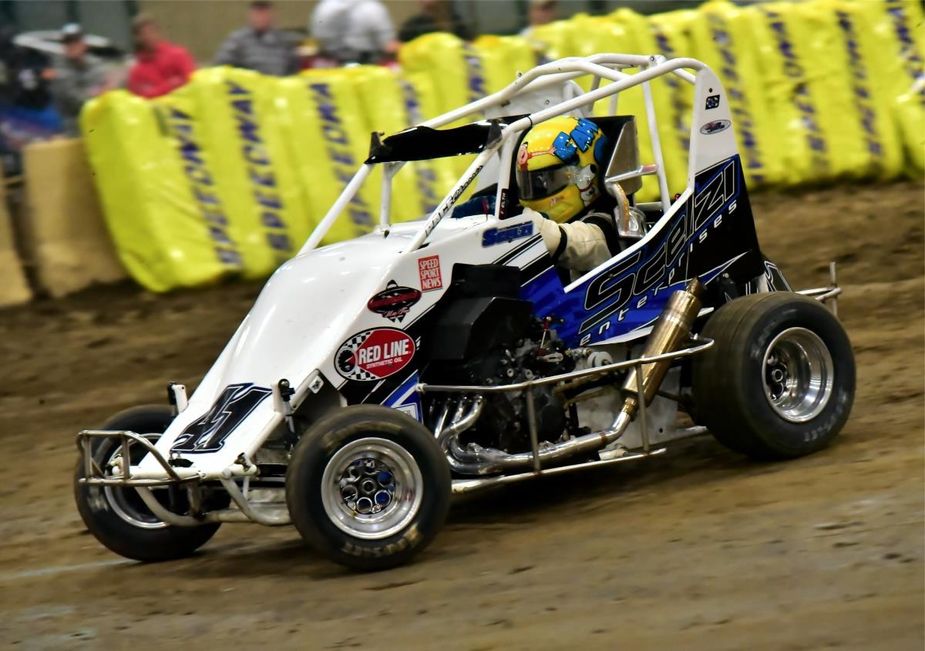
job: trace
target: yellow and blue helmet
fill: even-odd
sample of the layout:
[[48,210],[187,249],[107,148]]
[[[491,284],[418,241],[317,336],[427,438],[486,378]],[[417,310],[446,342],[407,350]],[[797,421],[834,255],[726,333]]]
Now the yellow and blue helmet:
[[518,152],[516,167],[516,176],[521,204],[542,213],[557,222],[564,223],[574,218],[599,197],[601,190],[598,175],[605,154],[606,140],[598,125],[587,119],[568,116],[558,116],[532,127],[525,135]]

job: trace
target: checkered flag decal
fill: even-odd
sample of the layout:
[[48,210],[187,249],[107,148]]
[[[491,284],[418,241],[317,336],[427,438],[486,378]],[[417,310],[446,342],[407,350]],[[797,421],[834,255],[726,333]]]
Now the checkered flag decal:
[[336,360],[337,369],[340,374],[346,378],[353,380],[364,381],[370,381],[379,379],[378,377],[367,371],[359,367],[356,361],[356,352],[359,348],[371,335],[371,331],[366,331],[353,336],[344,343],[338,352]]

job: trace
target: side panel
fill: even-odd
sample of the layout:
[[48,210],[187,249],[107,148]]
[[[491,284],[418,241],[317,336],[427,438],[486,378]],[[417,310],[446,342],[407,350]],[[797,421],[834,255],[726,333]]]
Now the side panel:
[[694,191],[685,193],[672,211],[642,240],[618,256],[567,287],[563,287],[554,269],[548,267],[523,287],[523,296],[533,302],[538,316],[552,316],[563,320],[557,331],[568,345],[584,345],[636,337],[640,329],[652,324],[662,311],[671,292],[681,288],[690,278],[699,277],[708,284],[721,274],[728,274],[736,283],[744,283],[764,271],[740,160],[737,154],[697,174],[694,181]]
[[[335,353],[331,364],[322,367],[322,373],[342,394],[349,404],[363,403],[382,404],[399,407],[420,418],[420,410],[408,405],[419,404],[420,400],[416,392],[409,393],[408,387],[413,385],[427,360],[422,351],[428,345],[427,337],[433,330],[437,312],[434,308],[452,281],[454,263],[477,264],[502,264],[530,271],[550,268],[550,259],[539,235],[533,231],[531,222],[511,218],[501,227],[495,222],[484,222],[458,236],[444,237],[441,231],[458,227],[451,222],[470,222],[470,220],[449,220],[450,224],[441,224],[435,231],[436,239],[415,254],[403,258],[377,293],[357,298],[365,302],[376,297],[394,282],[397,288],[411,290],[406,294],[413,298],[415,290],[421,296],[399,324],[380,311],[368,309],[354,324],[360,329],[355,333],[361,336],[370,331],[380,332],[390,328],[399,328],[413,343],[413,359],[404,364],[404,337],[393,333],[378,341],[346,337]],[[358,372],[353,367],[358,364],[370,370],[369,376]],[[374,366],[387,357],[386,366]],[[496,236],[503,228],[508,237]],[[385,368],[385,374],[378,374],[378,368]],[[476,222],[484,218],[476,217],[470,219]]]
[[744,284],[764,271],[741,162],[737,149],[734,126],[728,98],[722,85],[712,70],[706,68],[697,73],[691,129],[688,187],[668,212],[644,238],[619,255],[567,287],[563,287],[554,269],[546,269],[524,287],[523,296],[534,303],[538,316],[552,316],[563,320],[557,331],[568,345],[582,345],[635,338],[641,329],[652,324],[664,308],[670,294],[695,276],[707,284],[721,274],[728,274],[737,284]]

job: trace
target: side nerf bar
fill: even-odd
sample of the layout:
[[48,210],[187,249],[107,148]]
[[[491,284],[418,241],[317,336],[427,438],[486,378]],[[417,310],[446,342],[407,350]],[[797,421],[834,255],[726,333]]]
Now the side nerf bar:
[[838,284],[837,277],[836,262],[832,261],[829,265],[830,285],[826,287],[806,289],[797,291],[796,293],[815,299],[827,305],[835,316],[838,316],[837,303],[837,297],[842,294],[842,289]]

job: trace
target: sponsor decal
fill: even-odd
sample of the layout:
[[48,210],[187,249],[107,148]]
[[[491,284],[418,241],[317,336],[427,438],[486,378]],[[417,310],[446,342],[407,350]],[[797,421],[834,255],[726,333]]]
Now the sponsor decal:
[[705,110],[717,109],[720,105],[720,95],[711,95],[706,98],[705,105]]
[[764,183],[766,167],[756,134],[756,126],[751,115],[743,79],[739,73],[739,65],[732,47],[732,34],[727,30],[721,17],[715,12],[707,12],[707,20],[713,42],[717,45],[721,59],[721,63],[717,75],[724,81],[731,114],[736,121],[738,134],[745,153],[744,160],[751,179],[756,183]]
[[533,234],[533,222],[524,223],[500,228],[492,228],[488,229],[483,233],[482,242],[482,247],[487,247],[512,242],[516,240],[528,237]]
[[[913,84],[919,80],[922,74],[923,62],[916,43],[913,30],[910,30],[909,25],[910,16],[907,8],[904,7],[904,0],[886,0],[887,12],[892,19],[895,35],[900,45],[900,58],[904,68]],[[921,97],[922,93],[918,90],[917,94]]]
[[414,340],[402,330],[391,328],[377,328],[363,331],[351,337],[340,346],[335,357],[335,366],[338,373],[347,380],[366,381],[374,381],[388,377],[400,371],[409,364],[416,352]]
[[[424,160],[416,162],[414,168],[422,203],[421,209],[424,214],[431,213],[437,208],[442,197],[438,192],[438,180],[433,161]],[[413,85],[405,79],[400,79],[400,84],[407,116],[406,124],[413,125],[418,124],[426,119],[422,112],[417,91]]]
[[503,219],[507,218],[508,209],[509,205],[509,198],[510,192],[508,188],[504,188],[501,190],[500,201],[500,206],[498,210],[499,219]]
[[711,179],[698,188],[692,203],[690,217],[681,213],[672,230],[656,252],[646,256],[641,249],[617,261],[613,266],[590,281],[584,297],[584,309],[592,313],[579,325],[580,344],[585,345],[594,338],[603,337],[612,326],[623,321],[633,311],[642,309],[648,302],[653,302],[658,294],[685,277],[689,256],[721,226],[724,218],[734,218],[739,190],[735,159],[726,162]]
[[182,161],[183,169],[201,216],[206,223],[216,256],[223,265],[233,269],[242,269],[243,260],[235,242],[228,232],[228,220],[220,198],[215,188],[215,183],[199,144],[192,116],[174,107],[169,107],[164,113],[166,125],[175,141]]
[[869,81],[871,77],[865,67],[865,61],[861,54],[857,36],[857,30],[853,24],[851,16],[845,11],[836,11],[838,23],[845,37],[844,41],[849,60],[851,71],[850,80],[852,84],[854,105],[859,115],[864,139],[869,153],[876,159],[883,159],[883,152],[877,127],[877,116],[872,100],[873,94],[870,89]]
[[[690,130],[689,115],[690,111],[687,105],[687,84],[673,75],[667,75],[663,77],[670,90],[672,111],[671,119],[681,150],[687,152],[690,148]],[[655,21],[650,26],[655,36],[659,51],[669,59],[677,57],[676,51],[667,35]]]
[[478,175],[483,168],[483,166],[479,164],[468,178],[458,185],[451,195],[439,209],[430,219],[424,227],[425,236],[429,236],[439,222],[450,210],[469,185]]
[[276,254],[276,258],[281,262],[289,258],[294,249],[287,232],[287,226],[283,220],[284,202],[278,187],[277,180],[270,154],[264,140],[260,122],[254,108],[255,100],[250,89],[227,79],[226,84],[228,98],[237,127],[237,131],[242,144],[241,153],[247,165],[247,175],[251,186],[253,199],[259,207],[261,224],[265,232],[265,241]]
[[706,135],[710,135],[721,132],[727,129],[731,126],[731,121],[723,119],[709,122],[699,128],[700,133]]
[[429,291],[443,288],[440,266],[439,256],[435,255],[418,259],[419,276],[422,291]]
[[792,41],[782,15],[775,10],[763,7],[762,11],[768,19],[770,28],[781,56],[784,74],[794,82],[794,92],[790,95],[797,110],[801,116],[801,125],[804,129],[814,169],[829,170],[828,149],[821,127],[821,123],[811,97],[810,88],[804,66],[797,55],[796,47]]
[[401,322],[410,310],[421,298],[421,292],[414,288],[399,285],[393,280],[388,282],[386,289],[379,292],[369,299],[367,306],[369,310],[382,316],[394,322]]
[[[307,84],[321,125],[321,132],[326,155],[336,179],[342,188],[346,188],[356,172],[357,162],[352,152],[350,136],[342,120],[342,116],[329,84],[321,81]],[[351,221],[365,231],[371,228],[374,222],[373,211],[360,192],[356,192],[346,208]]]
[[483,70],[482,61],[474,47],[469,42],[464,42],[462,50],[464,59],[467,69],[467,80],[468,102],[472,102],[487,96],[485,75]]

